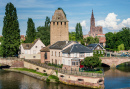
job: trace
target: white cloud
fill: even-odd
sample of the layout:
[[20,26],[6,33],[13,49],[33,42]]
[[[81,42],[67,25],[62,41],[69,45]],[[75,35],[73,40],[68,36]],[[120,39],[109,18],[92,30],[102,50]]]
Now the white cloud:
[[117,19],[117,15],[114,13],[109,13],[105,19],[106,20],[100,20],[96,22],[96,25],[104,26],[103,27],[108,29],[111,30],[119,30],[123,27],[130,26],[130,18],[129,18],[125,20],[125,19],[120,23],[119,24],[117,23],[121,20],[119,19]]
[[86,21],[84,19],[81,23],[82,28],[84,29],[88,29],[88,27],[86,25]]

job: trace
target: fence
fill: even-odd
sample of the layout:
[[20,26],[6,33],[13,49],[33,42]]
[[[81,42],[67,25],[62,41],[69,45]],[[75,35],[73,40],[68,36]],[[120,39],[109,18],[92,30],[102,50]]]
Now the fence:
[[94,77],[103,77],[104,76],[104,72],[102,73],[91,73],[85,72],[81,72],[74,70],[69,71],[71,70],[65,70],[60,68],[52,67],[54,66],[49,66],[46,64],[44,64],[36,62],[29,60],[24,59],[24,61],[25,61],[38,66],[41,67],[48,69],[57,70],[59,73],[71,75],[81,76]]

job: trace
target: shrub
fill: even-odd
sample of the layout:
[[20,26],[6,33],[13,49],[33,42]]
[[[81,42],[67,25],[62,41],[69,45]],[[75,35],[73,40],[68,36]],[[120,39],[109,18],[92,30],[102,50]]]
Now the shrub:
[[43,73],[43,76],[48,76],[47,73]]
[[46,82],[50,82],[50,78],[49,80],[47,77]]

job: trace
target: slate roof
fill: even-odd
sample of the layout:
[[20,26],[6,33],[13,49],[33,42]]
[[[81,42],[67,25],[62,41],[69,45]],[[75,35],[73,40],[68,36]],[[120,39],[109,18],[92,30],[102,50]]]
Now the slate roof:
[[69,42],[63,41],[57,41],[57,42],[50,46],[49,48],[52,49],[62,49],[74,41],[67,41]]
[[48,48],[52,45],[48,45],[47,47],[44,47],[39,51],[44,52],[50,52],[50,48]]
[[95,44],[91,44],[87,46],[89,49],[94,50],[94,49],[98,44],[101,48],[105,49],[98,43],[93,43]]
[[64,53],[91,53],[93,51],[87,47],[86,47],[81,44],[73,44],[73,45],[69,47],[62,51]]
[[33,46],[34,44],[35,46],[35,43],[39,40],[41,39],[40,38],[36,39],[33,43],[22,43],[23,48],[27,50],[31,49]]

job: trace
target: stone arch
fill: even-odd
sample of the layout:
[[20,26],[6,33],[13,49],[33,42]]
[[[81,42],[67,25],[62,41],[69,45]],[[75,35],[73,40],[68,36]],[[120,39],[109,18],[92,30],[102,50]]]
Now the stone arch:
[[111,66],[105,63],[102,63],[102,66],[105,67],[109,67]]
[[125,61],[118,63],[116,66],[116,67],[123,63],[130,62],[130,61]]

